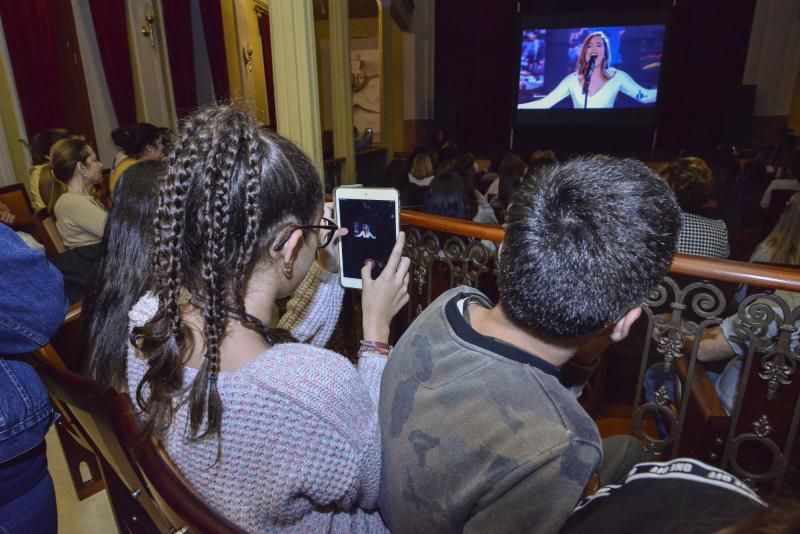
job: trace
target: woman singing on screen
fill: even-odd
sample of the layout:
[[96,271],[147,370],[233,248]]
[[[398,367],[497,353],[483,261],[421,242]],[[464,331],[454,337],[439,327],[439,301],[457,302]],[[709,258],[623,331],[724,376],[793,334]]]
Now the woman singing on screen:
[[[622,92],[637,101],[644,104],[656,102],[657,89],[646,89],[639,85],[625,72],[609,67],[610,58],[608,38],[603,32],[593,32],[586,37],[582,46],[575,72],[568,75],[546,96],[538,100],[519,105],[517,109],[549,109],[569,95],[572,99],[573,107],[577,109],[588,108],[598,109],[613,108],[618,92]],[[584,84],[592,55],[595,56],[595,64],[599,67],[593,69],[589,78],[588,91],[588,101],[584,93]]]

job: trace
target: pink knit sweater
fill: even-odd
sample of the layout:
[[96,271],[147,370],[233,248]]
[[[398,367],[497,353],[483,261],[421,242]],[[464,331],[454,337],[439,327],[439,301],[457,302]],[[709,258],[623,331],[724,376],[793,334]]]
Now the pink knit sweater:
[[[185,403],[177,410],[164,444],[174,462],[204,499],[232,521],[251,532],[283,530],[301,532],[386,532],[376,507],[380,486],[381,460],[377,408],[379,388],[385,359],[376,354],[362,356],[357,369],[340,355],[322,348],[329,339],[341,308],[343,291],[335,277],[315,264],[289,304],[279,326],[289,329],[296,338],[309,344],[277,344],[235,372],[220,372],[218,386],[223,406],[220,461],[214,465],[217,449],[216,438],[191,443],[184,435],[188,426],[188,411]],[[157,299],[148,293],[130,311],[131,326],[144,324],[157,311]],[[127,360],[129,390],[134,393],[146,369],[146,363],[130,346]],[[196,375],[196,369],[184,368],[184,385],[189,386]]]

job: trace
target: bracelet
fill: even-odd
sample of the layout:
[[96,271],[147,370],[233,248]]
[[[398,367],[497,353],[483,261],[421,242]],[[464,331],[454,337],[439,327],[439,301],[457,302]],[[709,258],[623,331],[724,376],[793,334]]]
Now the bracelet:
[[376,353],[384,357],[388,357],[393,347],[387,343],[380,342],[376,341],[370,341],[360,340],[360,347],[358,355],[360,357],[366,353]]

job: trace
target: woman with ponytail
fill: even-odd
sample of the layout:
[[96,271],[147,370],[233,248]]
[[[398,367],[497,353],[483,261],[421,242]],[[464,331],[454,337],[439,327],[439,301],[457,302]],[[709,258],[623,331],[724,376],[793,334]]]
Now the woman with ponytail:
[[100,183],[102,175],[102,163],[98,160],[94,150],[85,140],[78,138],[68,138],[58,142],[51,148],[49,168],[53,176],[64,187],[49,199],[52,210],[56,218],[56,225],[65,247],[69,249],[100,244],[107,219],[107,212],[94,198],[91,193],[92,187]]
[[[402,233],[382,274],[373,281],[370,261],[363,267],[363,340],[357,366],[326,348],[341,309],[343,290],[338,281],[334,243],[347,232],[331,222],[331,208],[324,207],[320,178],[311,160],[289,141],[261,127],[250,114],[227,105],[199,111],[180,123],[160,186],[154,240],[153,286],[130,311],[131,334],[127,360],[127,385],[148,431],[158,437],[183,474],[207,502],[247,531],[372,532],[386,531],[377,509],[381,464],[377,403],[380,380],[388,353],[389,321],[407,301],[409,259],[402,258]],[[276,299],[292,296],[287,311],[275,327],[270,326]]]
[[58,186],[52,178],[52,173],[48,172],[49,154],[53,145],[60,140],[76,136],[65,129],[51,129],[34,135],[31,139],[30,146],[31,158],[34,166],[31,170],[29,191],[32,208],[36,212],[47,207],[54,188]]
[[59,188],[54,188],[49,199],[51,212],[55,215],[57,229],[67,250],[53,260],[63,275],[65,290],[71,304],[81,299],[85,294],[85,288],[91,271],[100,252],[100,243],[104,233],[108,215],[105,209],[92,195],[92,188],[101,182],[102,164],[97,158],[94,150],[84,139],[74,137],[62,140],[54,144],[50,152],[50,161],[42,176],[49,175],[52,182],[59,184]]
[[122,149],[121,153],[116,155],[109,182],[109,190],[113,194],[119,179],[124,171],[138,161],[149,160],[161,160],[164,155],[163,139],[168,129],[157,127],[149,123],[138,123],[126,128],[117,128],[110,133],[115,145]]

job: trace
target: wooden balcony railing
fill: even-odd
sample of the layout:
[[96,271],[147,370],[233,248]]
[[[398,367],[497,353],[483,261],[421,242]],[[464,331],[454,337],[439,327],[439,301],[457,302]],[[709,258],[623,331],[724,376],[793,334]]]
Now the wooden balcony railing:
[[[626,341],[610,347],[607,352],[632,356],[623,360],[639,367],[629,374],[639,378],[630,380],[631,433],[640,437],[653,457],[693,456],[728,469],[748,483],[761,488],[800,487],[800,473],[796,470],[800,447],[794,447],[800,421],[800,380],[798,376],[800,311],[800,297],[800,269],[705,258],[677,254],[665,280],[643,302],[644,317]],[[499,243],[503,238],[503,228],[402,210],[400,220],[406,231],[406,253],[411,259],[410,306],[401,329],[438,295],[459,283],[475,286],[497,299],[495,255],[481,240]],[[733,406],[728,410],[715,397],[715,387],[706,365],[698,359],[699,340],[731,316],[735,316],[740,344],[746,351],[735,362],[741,368]],[[649,369],[656,366],[673,379],[674,389],[663,383],[645,395],[645,378]],[[733,296],[739,284],[749,285],[751,294],[738,304]]]

